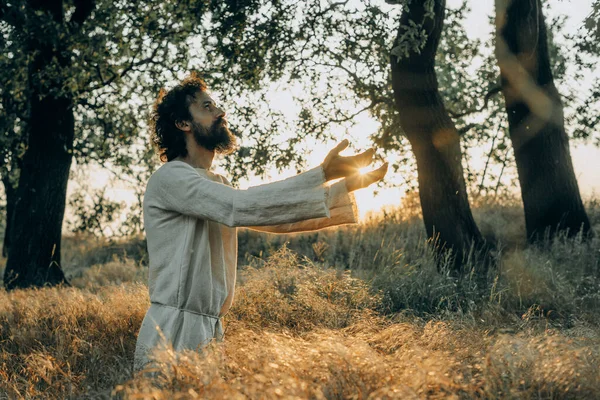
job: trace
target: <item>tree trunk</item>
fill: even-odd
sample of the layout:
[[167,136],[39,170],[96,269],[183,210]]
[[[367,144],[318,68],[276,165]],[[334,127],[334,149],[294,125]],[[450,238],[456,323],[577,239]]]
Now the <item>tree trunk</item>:
[[[4,279],[5,287],[9,289],[67,283],[60,266],[61,246],[61,231],[65,208],[67,183],[71,164],[74,133],[73,101],[70,95],[62,93],[62,80],[56,76],[40,79],[37,74],[53,62],[58,62],[60,67],[67,67],[69,62],[61,53],[60,41],[44,37],[31,37],[30,42],[30,54],[35,54],[29,69],[30,105],[29,142],[22,162],[12,223],[9,252]],[[63,6],[61,0],[29,1],[30,6],[36,10],[49,13],[57,23],[63,23]]]
[[8,176],[3,176],[2,180],[5,191],[7,204],[6,207],[6,219],[5,228],[2,251],[2,257],[8,257],[8,250],[10,246],[10,237],[11,221],[14,214],[15,200],[16,194],[16,190],[11,183]]
[[565,131],[563,109],[560,96],[554,84],[549,58],[546,28],[540,0],[496,0],[496,24],[497,28],[496,53],[501,73],[502,87],[508,115],[510,137],[513,145],[524,207],[527,234],[529,242],[536,242],[548,235],[552,237],[560,231],[567,231],[569,237],[583,231],[584,234],[591,233],[589,220],[583,206],[570,155],[568,137]]
[[17,186],[18,185],[19,173],[22,167],[22,163],[17,154],[17,150],[13,142],[13,146],[10,152],[11,153],[10,160],[11,166],[3,165],[2,182],[5,190],[7,206],[5,215],[6,219],[5,228],[2,251],[2,257],[8,257],[8,252],[10,245],[10,230],[12,226],[12,219],[14,216],[14,210],[16,202]]
[[[472,245],[476,248],[483,246],[485,242],[473,218],[469,205],[463,173],[459,133],[446,110],[439,92],[437,78],[434,66],[436,53],[443,25],[445,10],[445,0],[435,0],[434,11],[434,19],[426,17],[423,28],[428,35],[425,47],[419,54],[413,52],[402,58],[391,57],[392,84],[401,125],[412,147],[417,163],[419,191],[424,221],[428,236],[436,241],[441,250],[452,249],[456,257],[455,268],[459,268]],[[423,20],[426,0],[412,1],[401,17],[401,24],[396,41],[397,46],[410,20],[418,23]]]

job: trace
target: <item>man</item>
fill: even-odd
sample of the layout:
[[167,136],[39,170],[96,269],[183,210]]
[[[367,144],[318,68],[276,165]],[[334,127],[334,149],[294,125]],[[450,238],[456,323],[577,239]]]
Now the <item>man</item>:
[[[232,153],[237,141],[228,129],[224,111],[214,103],[203,80],[193,75],[168,92],[161,91],[152,114],[152,141],[164,163],[149,179],[144,197],[143,212],[149,257],[149,288],[151,304],[140,329],[135,352],[134,368],[138,370],[148,363],[148,354],[164,340],[170,342],[175,350],[200,349],[213,339],[222,340],[221,317],[227,313],[233,301],[237,264],[237,226],[277,233],[297,232],[356,222],[356,207],[351,192],[381,180],[387,171],[387,162],[378,169],[362,175],[358,173],[358,168],[372,164],[373,149],[355,156],[344,157],[337,154],[349,144],[345,140],[330,152],[321,166],[286,180],[241,190],[233,189],[228,180],[210,170],[214,155]],[[325,182],[340,178],[345,178],[329,186]]]

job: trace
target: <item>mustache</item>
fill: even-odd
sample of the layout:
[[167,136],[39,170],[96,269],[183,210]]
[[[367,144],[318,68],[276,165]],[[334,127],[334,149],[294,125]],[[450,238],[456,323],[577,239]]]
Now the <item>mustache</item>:
[[213,124],[214,126],[223,125],[228,125],[228,121],[223,117],[219,117]]

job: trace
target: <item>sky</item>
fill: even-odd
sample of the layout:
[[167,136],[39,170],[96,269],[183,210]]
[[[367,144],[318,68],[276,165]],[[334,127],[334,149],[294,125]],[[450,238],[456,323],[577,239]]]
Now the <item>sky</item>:
[[[600,194],[600,149],[594,146],[571,143],[571,152],[575,171],[583,198],[589,198]],[[372,187],[354,192],[362,220],[371,212],[377,212],[384,206],[399,206],[405,191],[404,187],[388,188]],[[80,180],[85,180],[90,188],[98,188],[107,187],[106,194],[111,200],[129,202],[133,201],[132,190],[124,183],[111,181],[111,174],[98,168],[94,168],[86,172],[79,171]],[[547,5],[551,6],[545,16],[560,14],[567,16],[566,31],[573,33],[581,26],[584,19],[590,12],[592,0],[548,0]],[[486,36],[491,28],[487,18],[493,14],[494,1],[472,1],[468,2],[471,9],[466,25],[467,34],[472,38]],[[377,123],[365,113],[355,118],[356,125],[349,130],[353,148],[341,154],[347,154],[368,148],[368,136],[377,130]],[[294,175],[294,168],[279,173],[273,171],[263,178],[253,178],[240,182],[241,189]],[[280,111],[289,112],[293,91],[272,91],[269,100],[272,105],[279,105]],[[335,146],[336,142],[330,142],[324,145],[315,146],[308,160],[308,168],[316,167],[322,162],[329,149]],[[462,0],[447,0],[447,6],[453,9],[460,6]],[[70,182],[69,192],[74,192],[78,187],[77,182]],[[404,178],[388,174],[388,178],[399,181]],[[215,172],[225,173],[216,162]]]

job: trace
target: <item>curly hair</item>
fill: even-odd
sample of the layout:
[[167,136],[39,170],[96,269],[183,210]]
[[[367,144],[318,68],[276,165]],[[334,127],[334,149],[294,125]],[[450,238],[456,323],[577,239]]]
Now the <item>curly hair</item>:
[[206,82],[194,73],[193,73],[170,90],[161,89],[153,107],[150,118],[151,136],[151,142],[157,151],[160,159],[163,163],[174,159],[180,156],[185,157],[187,154],[185,136],[182,131],[177,128],[175,124],[182,121],[191,120],[192,117],[189,111],[189,106],[193,103],[195,95],[199,92],[205,92],[207,88]]

